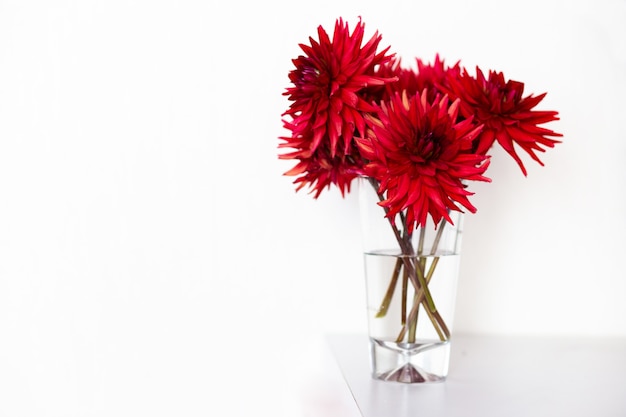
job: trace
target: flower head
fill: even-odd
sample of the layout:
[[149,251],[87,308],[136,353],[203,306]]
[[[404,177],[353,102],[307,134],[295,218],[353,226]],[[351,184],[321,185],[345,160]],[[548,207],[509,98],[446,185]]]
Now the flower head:
[[364,168],[365,174],[378,180],[380,184],[379,192],[384,193],[387,198],[379,204],[387,209],[387,217],[393,220],[398,213],[406,210],[406,222],[409,229],[425,225],[429,214],[437,225],[443,217],[450,222],[449,210],[461,211],[461,206],[472,212],[477,211],[467,198],[474,193],[468,192],[463,182],[467,180],[490,181],[483,175],[489,164],[488,157],[472,152],[473,142],[482,127],[476,126],[471,119],[457,120],[459,102],[450,103],[447,96],[439,97],[432,102],[428,100],[428,93],[425,89],[421,94],[410,97],[405,93],[396,95],[387,103],[382,103],[376,115],[367,117],[368,130],[365,137],[356,140],[362,155],[369,161]]
[[294,159],[300,162],[285,175],[300,175],[295,181],[298,185],[298,190],[307,185],[311,186],[317,197],[322,189],[331,184],[337,185],[343,193],[349,190],[350,181],[357,175],[361,160],[354,142],[355,133],[363,134],[365,130],[364,114],[376,109],[361,92],[368,87],[393,82],[395,78],[386,78],[375,75],[375,69],[393,57],[386,54],[389,48],[376,52],[382,37],[376,33],[364,44],[364,25],[360,20],[351,34],[347,23],[340,18],[336,22],[332,40],[320,25],[318,29],[319,41],[309,37],[310,45],[299,44],[304,54],[293,60],[295,67],[289,74],[292,85],[284,93],[292,103],[283,116],[284,127],[291,131],[291,136],[281,138],[280,148],[292,148],[292,152],[280,155],[280,159]]
[[461,70],[458,63],[451,67],[446,66],[444,60],[440,59],[439,55],[436,55],[433,63],[427,63],[420,59],[416,59],[417,68],[415,69],[403,66],[400,58],[395,56],[384,64],[379,66],[376,73],[379,77],[387,79],[395,77],[397,81],[384,84],[386,85],[370,87],[367,91],[368,95],[376,102],[384,101],[388,100],[397,93],[405,91],[409,97],[427,90],[430,102],[438,96],[442,96],[449,91],[449,79],[457,77]]
[[513,145],[518,146],[540,164],[544,165],[535,152],[544,152],[546,147],[551,148],[560,141],[552,139],[563,135],[538,125],[559,119],[556,111],[541,111],[531,110],[545,97],[546,93],[535,96],[523,96],[524,84],[513,80],[506,81],[501,72],[490,71],[487,79],[482,72],[477,66],[475,79],[465,71],[462,75],[450,79],[450,95],[461,99],[460,112],[465,117],[474,117],[477,122],[484,125],[483,130],[476,140],[475,151],[484,155],[496,141],[514,158],[525,176],[527,172]]
[[305,137],[310,139],[306,150],[313,153],[324,140],[328,141],[331,155],[336,156],[338,149],[346,151],[350,148],[355,130],[362,133],[365,127],[362,112],[372,111],[372,106],[357,93],[361,90],[371,85],[381,85],[393,81],[375,75],[375,67],[388,61],[392,56],[386,54],[389,48],[376,52],[381,36],[377,33],[363,46],[364,25],[360,20],[351,34],[348,25],[339,18],[336,22],[332,41],[322,26],[318,27],[319,42],[309,37],[311,45],[299,44],[305,54],[293,60],[295,68],[288,74],[293,86],[286,89],[285,95],[293,102],[284,115],[293,119],[289,126],[294,138]]
[[[325,147],[319,147],[310,157],[298,157],[299,163],[284,174],[288,176],[297,176],[293,183],[297,185],[296,192],[308,185],[311,189],[311,193],[314,193],[314,198],[318,198],[322,191],[329,188],[332,184],[338,187],[343,196],[350,191],[350,186],[353,179],[357,177],[362,172],[363,160],[358,152],[353,155],[331,156],[329,150]],[[280,157],[290,158],[289,154]]]
[[458,62],[449,68],[437,53],[433,63],[427,63],[418,58],[417,63],[418,85],[419,91],[427,89],[431,92],[430,94],[431,100],[437,95],[445,95],[449,90],[450,84],[450,80],[458,77],[461,72],[461,68]]

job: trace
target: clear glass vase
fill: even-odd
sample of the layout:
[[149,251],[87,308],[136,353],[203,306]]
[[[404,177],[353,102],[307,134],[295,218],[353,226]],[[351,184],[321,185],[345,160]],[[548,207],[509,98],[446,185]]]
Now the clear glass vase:
[[462,214],[458,212],[449,213],[452,223],[443,220],[436,226],[429,217],[428,225],[412,230],[405,230],[404,216],[398,215],[393,222],[386,218],[384,208],[377,204],[385,197],[378,194],[376,182],[366,178],[359,178],[360,209],[363,233],[368,322],[371,353],[371,366],[373,378],[404,383],[441,382],[447,377],[450,351],[450,344],[460,258],[461,230]]

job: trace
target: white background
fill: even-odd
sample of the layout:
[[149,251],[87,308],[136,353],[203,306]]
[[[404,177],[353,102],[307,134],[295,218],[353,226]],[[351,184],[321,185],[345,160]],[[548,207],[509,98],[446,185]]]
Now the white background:
[[288,104],[283,95],[292,60],[321,23],[331,32],[335,18],[342,16],[353,26],[361,15],[369,36],[379,29],[384,41],[408,63],[418,55],[429,62],[437,51],[448,62],[504,71],[506,77],[526,82],[526,93],[549,92],[540,109],[560,111],[561,120],[549,126],[564,134],[563,143],[544,154],[545,168],[527,160],[528,178],[503,151],[494,151],[489,175],[494,182],[474,185],[477,214],[466,217],[455,332],[626,337],[626,274],[623,266],[626,226],[626,139],[624,131],[626,84],[626,4],[625,0],[534,1],[316,1],[44,1],[0,1],[0,416],[158,416],[233,415],[276,415],[278,409],[296,411],[311,389],[298,396],[284,373],[316,373],[319,336],[330,332],[366,332],[357,194],[342,198],[335,189],[315,200],[305,192],[295,193],[290,178],[281,176],[293,163],[277,160],[279,136],[285,134],[280,119]]

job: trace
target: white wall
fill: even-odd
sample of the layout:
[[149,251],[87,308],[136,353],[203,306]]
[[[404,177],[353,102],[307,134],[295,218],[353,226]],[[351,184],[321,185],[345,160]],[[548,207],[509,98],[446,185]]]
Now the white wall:
[[[526,334],[626,335],[626,276],[623,265],[626,201],[626,141],[623,124],[626,63],[626,3],[622,0],[534,1],[320,1],[312,3],[285,1],[1,1],[0,6],[0,415],[175,415],[200,415],[196,398],[208,392],[217,374],[226,388],[239,385],[242,371],[227,364],[239,355],[255,381],[273,361],[297,356],[313,335],[336,331],[365,332],[364,295],[356,194],[342,199],[337,191],[326,192],[317,200],[295,190],[283,174],[292,164],[277,159],[278,136],[284,134],[279,117],[288,104],[282,95],[298,46],[321,24],[330,29],[339,15],[353,23],[361,15],[370,34],[379,29],[384,43],[408,60],[418,55],[429,60],[437,51],[448,61],[502,70],[507,77],[525,81],[528,93],[549,92],[541,108],[559,110],[562,120],[551,126],[565,135],[562,144],[544,154],[545,168],[528,162],[529,174],[525,179],[511,159],[496,151],[489,173],[494,183],[475,185],[478,213],[467,218],[455,330],[462,332]],[[243,407],[234,388],[210,401]],[[250,400],[269,406],[274,399],[252,390]],[[268,349],[271,342],[281,341],[283,348]],[[261,351],[246,347],[259,342]]]

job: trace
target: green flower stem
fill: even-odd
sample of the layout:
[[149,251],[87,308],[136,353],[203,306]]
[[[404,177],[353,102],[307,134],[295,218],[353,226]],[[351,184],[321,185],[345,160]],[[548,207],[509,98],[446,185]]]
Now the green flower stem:
[[429,283],[432,278],[434,271],[439,261],[440,257],[436,256],[438,257],[434,257],[430,266],[427,274],[425,279],[427,284]]
[[382,301],[377,313],[375,317],[380,318],[385,316],[391,303],[393,296],[395,292],[395,288],[399,277],[400,272],[402,268],[402,263],[401,259],[397,259],[396,262],[390,283],[386,291],[386,293]]
[[444,336],[443,338],[439,332],[439,334],[441,341],[444,341],[449,340],[451,335],[449,330],[443,319],[438,311],[434,311],[433,315],[436,321],[438,322],[441,329],[443,332]]
[[401,310],[401,324],[404,325],[406,324],[407,305],[408,285],[409,277],[408,272],[405,267],[403,273],[402,287]]
[[[409,319],[408,334],[408,342],[410,343],[414,343],[416,338],[416,331],[417,321],[419,309],[417,309],[414,314],[410,315],[412,316],[410,320]],[[413,298],[413,304],[414,306],[417,301],[418,297],[416,292]]]
[[[419,309],[419,305],[424,303],[423,293],[417,294],[414,296],[413,307],[408,318],[410,325],[408,326],[403,326],[396,340],[398,343],[403,341],[408,330],[409,333],[407,338],[409,343],[415,343],[415,331],[417,322],[417,318]],[[431,322],[441,341],[445,341],[449,339],[449,332],[438,312],[432,313],[425,305],[425,311]]]
[[432,312],[436,312],[436,307],[433,299],[424,276],[423,270],[419,268],[416,268],[417,274],[417,278],[419,282],[420,286],[424,293],[425,301],[427,302],[429,310]]
[[[407,331],[409,332],[408,342],[415,342],[415,330],[417,323],[417,318],[419,310],[419,305],[422,304],[427,314],[439,336],[442,341],[448,340],[450,336],[449,330],[443,319],[437,310],[432,310],[426,301],[425,293],[421,288],[415,294],[411,311],[408,317],[408,326],[404,324],[395,342],[401,342],[406,335]],[[435,257],[425,278],[426,284],[426,289],[432,277],[439,259],[439,257]]]
[[[423,251],[424,242],[425,238],[425,230],[422,226],[422,228],[420,228],[420,231],[418,243],[418,252],[417,250],[418,255],[422,255]],[[422,261],[421,257],[420,259],[420,263]]]
[[447,220],[443,219],[440,224],[440,226],[435,237],[431,251],[430,256],[435,255],[436,252],[443,233],[443,230],[446,224],[447,224]]
[[449,339],[450,335],[449,331],[438,311],[434,312],[434,313],[429,310],[425,304],[422,292],[414,297],[413,306],[409,314],[408,319],[409,325],[404,325],[396,339],[398,343],[403,341],[408,332],[408,343],[415,343],[415,331],[417,322],[417,318],[420,304],[424,305],[424,309],[441,341],[445,341]]
[[[380,318],[386,315],[394,294],[399,276],[399,274],[402,270],[403,260],[399,257],[396,262],[392,276],[384,297],[375,316],[376,318]],[[401,320],[402,324],[405,324],[406,314],[406,299],[408,279],[408,275],[406,269],[404,269],[402,284],[402,303]]]
[[425,310],[430,319],[432,323],[438,323],[434,327],[441,341],[446,341],[447,339],[445,333],[441,327],[442,321],[441,323],[441,318],[438,312],[433,313],[426,309],[427,310]]

